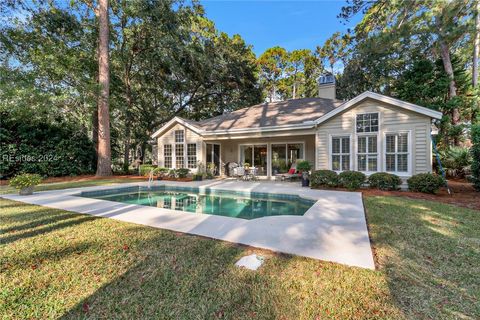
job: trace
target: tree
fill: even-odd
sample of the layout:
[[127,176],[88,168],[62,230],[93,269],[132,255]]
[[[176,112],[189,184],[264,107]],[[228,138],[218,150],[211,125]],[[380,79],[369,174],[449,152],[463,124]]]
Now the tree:
[[108,0],[99,0],[97,13],[99,22],[98,54],[99,74],[98,78],[99,82],[98,109],[98,134],[97,167],[97,176],[108,176],[112,174],[111,165],[110,127],[109,91],[110,82],[109,59],[109,16],[108,11],[109,9]]
[[258,59],[258,63],[260,70],[260,81],[262,85],[263,85],[267,92],[267,99],[271,102],[277,99],[277,88],[278,88],[280,79],[285,75],[285,71],[288,61],[288,56],[287,51],[283,48],[278,46],[267,49]]
[[327,61],[330,66],[330,70],[333,76],[334,72],[334,66],[336,62],[341,61],[345,63],[346,58],[348,53],[348,45],[350,44],[351,40],[348,34],[342,36],[340,32],[335,32],[331,37],[327,39],[322,47],[318,46],[316,50],[317,53],[324,63],[325,66]]
[[[419,55],[435,61],[437,57],[441,58],[443,68],[449,79],[449,85],[446,92],[449,102],[449,118],[453,126],[458,126],[466,106],[462,98],[458,98],[458,76],[454,71],[452,56],[459,47],[468,39],[473,10],[473,1],[433,1],[424,0],[399,2],[354,0],[341,10],[340,18],[347,20],[359,11],[364,13],[363,19],[355,28],[355,53],[357,62],[365,59],[362,55],[367,56],[372,64],[361,62],[370,70],[376,69],[381,72],[381,79],[394,79]],[[392,90],[391,83],[384,83],[381,87],[382,91],[396,94]],[[374,61],[386,62],[385,66],[377,65]]]
[[306,61],[311,54],[311,51],[307,49],[303,49],[299,50],[295,50],[288,54],[289,76],[292,77],[292,99],[296,98],[298,94],[297,92],[301,82],[304,82],[303,75],[305,71],[305,67]]

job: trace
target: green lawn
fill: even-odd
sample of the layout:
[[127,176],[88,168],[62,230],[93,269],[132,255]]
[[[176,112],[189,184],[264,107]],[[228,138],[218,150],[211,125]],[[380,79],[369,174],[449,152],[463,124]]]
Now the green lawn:
[[106,219],[88,216],[0,199],[0,314],[2,319],[53,318],[82,318],[243,319],[394,319],[402,318],[419,319],[461,318],[472,319],[480,317],[480,212],[430,202],[390,197],[375,197],[365,199],[370,230],[379,264],[377,272],[304,258],[263,252],[269,256],[263,266],[257,273],[236,268],[232,265],[241,256],[256,250],[218,241]]
[[[56,190],[61,189],[82,187],[97,186],[108,185],[118,183],[125,183],[139,181],[146,181],[146,178],[140,176],[138,179],[115,177],[104,179],[95,179],[76,181],[71,181],[51,183],[47,183],[41,184],[35,187],[35,191],[41,191]],[[2,185],[0,188],[0,195],[3,194],[17,193],[19,191],[14,188],[7,185]]]

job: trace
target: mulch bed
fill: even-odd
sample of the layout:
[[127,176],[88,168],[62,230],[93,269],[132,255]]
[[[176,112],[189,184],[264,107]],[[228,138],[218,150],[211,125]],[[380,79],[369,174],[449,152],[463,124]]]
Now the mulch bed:
[[469,183],[463,180],[449,180],[448,184],[452,193],[448,195],[447,189],[443,188],[436,194],[429,194],[405,191],[385,191],[374,189],[367,189],[361,190],[364,197],[375,196],[395,196],[440,202],[468,208],[476,210],[480,210],[480,192],[476,192],[471,183]]
[[[111,179],[117,179],[115,178],[124,179],[129,179],[136,180],[143,179],[148,180],[148,177],[144,177],[135,175],[115,175],[103,177],[98,177],[94,175],[80,175],[78,176],[74,176],[54,177],[50,177],[43,180],[42,179],[42,183],[48,183],[65,182],[88,181],[100,180]],[[8,185],[8,180],[0,180],[0,185]]]

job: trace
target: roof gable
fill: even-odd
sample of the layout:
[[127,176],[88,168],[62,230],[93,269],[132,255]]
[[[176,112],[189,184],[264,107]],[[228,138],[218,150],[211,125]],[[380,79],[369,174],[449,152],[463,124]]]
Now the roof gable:
[[337,108],[317,119],[315,122],[317,124],[324,122],[356,105],[358,103],[368,98],[379,101],[402,108],[411,111],[425,115],[435,119],[442,119],[442,113],[428,108],[423,107],[397,99],[368,91],[367,91],[346,102]]
[[198,134],[202,134],[202,130],[194,125],[192,122],[177,116],[176,116],[168,122],[161,127],[161,128],[151,135],[153,137],[151,138],[156,138],[161,135],[173,125],[176,123],[178,123],[188,128]]

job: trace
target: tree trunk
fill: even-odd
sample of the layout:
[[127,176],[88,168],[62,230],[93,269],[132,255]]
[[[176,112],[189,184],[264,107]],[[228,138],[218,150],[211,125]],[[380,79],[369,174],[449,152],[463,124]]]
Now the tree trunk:
[[109,112],[109,83],[110,79],[109,74],[109,29],[108,6],[108,0],[99,0],[98,5],[99,29],[99,52],[98,56],[99,60],[99,82],[100,90],[98,98],[98,147],[97,170],[97,176],[108,176],[112,174],[111,165],[110,129]]
[[474,89],[475,89],[478,84],[478,72],[479,74],[478,67],[478,63],[480,47],[480,0],[476,0],[476,18],[475,20],[476,22],[474,46],[473,63],[472,78],[472,82]]
[[96,104],[92,113],[92,141],[94,145],[96,154],[98,154],[98,107]]
[[296,99],[296,83],[294,79],[293,88],[293,92],[292,99]]
[[129,165],[130,144],[130,125],[127,123],[125,135],[124,150],[123,168],[126,173],[128,173]]
[[473,63],[472,74],[472,83],[474,91],[477,95],[476,101],[474,100],[475,105],[472,107],[471,118],[471,122],[476,123],[477,118],[477,114],[479,110],[479,104],[478,99],[479,99],[478,95],[480,94],[480,89],[478,86],[479,67],[479,63],[478,58],[479,60],[480,44],[480,0],[476,0],[476,20],[475,18],[476,23],[474,45]]
[[[457,96],[457,90],[455,81],[454,77],[453,68],[450,55],[449,48],[445,42],[440,41],[440,52],[444,68],[444,69],[450,80],[449,85],[449,99],[452,99]],[[452,124],[457,125],[460,119],[460,114],[458,108],[454,108],[452,111]]]

